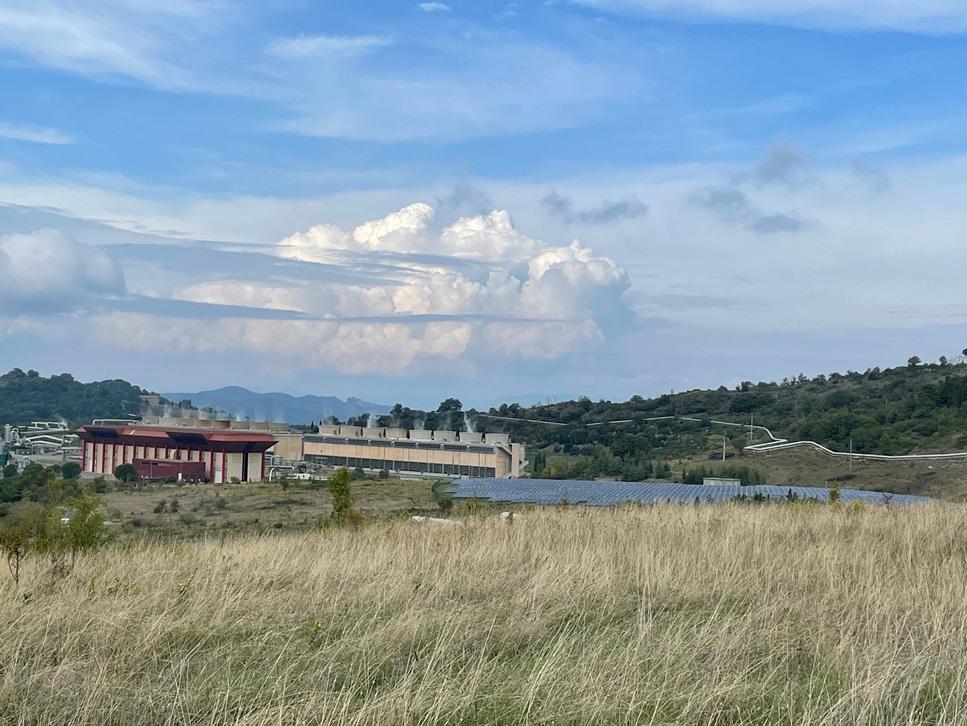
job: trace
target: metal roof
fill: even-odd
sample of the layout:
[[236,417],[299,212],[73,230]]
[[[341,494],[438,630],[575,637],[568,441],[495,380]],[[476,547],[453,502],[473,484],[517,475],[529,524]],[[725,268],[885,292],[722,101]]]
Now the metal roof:
[[[474,498],[506,503],[558,504],[565,503],[604,506],[635,502],[640,503],[656,503],[727,502],[743,496],[750,499],[759,494],[772,500],[785,500],[791,491],[797,498],[827,501],[829,488],[788,485],[690,485],[674,483],[643,483],[629,482],[531,479],[517,480],[490,478],[471,478],[456,481],[453,496],[460,499]],[[874,504],[912,505],[935,501],[927,497],[839,488],[840,500],[845,503],[856,501]]]

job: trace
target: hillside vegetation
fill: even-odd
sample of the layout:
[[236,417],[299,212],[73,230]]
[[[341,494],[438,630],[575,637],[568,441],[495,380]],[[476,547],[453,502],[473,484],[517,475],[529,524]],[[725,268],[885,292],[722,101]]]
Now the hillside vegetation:
[[88,423],[95,418],[127,418],[132,414],[137,415],[140,410],[139,396],[147,392],[123,380],[110,380],[83,384],[66,373],[45,378],[34,371],[24,372],[18,368],[0,376],[0,423],[23,424],[33,421],[54,421],[65,420],[72,425]]
[[272,724],[803,724],[954,724],[967,712],[967,570],[949,565],[967,556],[967,507],[862,510],[802,505],[657,507],[608,511],[567,509],[526,512],[513,524],[470,517],[449,528],[389,522],[296,535],[217,539],[168,545],[131,545],[80,556],[68,576],[51,575],[43,560],[29,560],[17,591],[8,577],[0,581],[0,720],[11,723]]
[[[784,438],[814,440],[835,449],[847,451],[851,443],[857,453],[897,454],[967,450],[967,365],[943,363],[925,365],[914,362],[902,367],[787,379],[779,383],[742,383],[732,389],[697,390],[668,394],[648,399],[636,396],[623,403],[582,399],[535,407],[503,406],[490,410],[493,415],[569,424],[564,427],[479,417],[480,428],[507,431],[533,448],[576,456],[554,470],[546,453],[534,460],[536,475],[585,477],[618,476],[633,479],[680,474],[667,468],[667,461],[722,451],[721,434],[727,437],[726,455],[739,457],[750,440],[747,430],[680,421],[647,422],[647,418],[666,416],[691,416],[748,424],[752,420]],[[589,427],[586,423],[630,419],[632,423]],[[732,463],[736,469],[753,467],[755,459]]]

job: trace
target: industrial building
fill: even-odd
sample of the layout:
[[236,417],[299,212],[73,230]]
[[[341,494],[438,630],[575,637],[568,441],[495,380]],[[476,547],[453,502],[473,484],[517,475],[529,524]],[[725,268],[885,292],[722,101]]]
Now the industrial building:
[[174,479],[221,484],[236,479],[241,482],[262,481],[265,475],[266,451],[277,443],[267,424],[256,428],[255,424],[225,420],[177,419],[156,419],[142,422],[97,421],[90,425],[83,426],[76,432],[82,442],[81,462],[83,471],[96,474],[111,475],[120,464],[132,464],[142,477],[154,479]]
[[526,466],[524,446],[517,443],[511,443],[507,434],[484,434],[467,432],[416,430],[378,427],[366,428],[344,425],[322,425],[318,434],[305,435],[303,444],[305,461],[326,466],[356,468],[405,474],[515,478],[521,476]]
[[2,432],[2,443],[10,448],[26,454],[46,454],[56,452],[65,452],[77,451],[78,441],[72,428],[63,422],[35,421],[23,426],[16,426],[4,425]]

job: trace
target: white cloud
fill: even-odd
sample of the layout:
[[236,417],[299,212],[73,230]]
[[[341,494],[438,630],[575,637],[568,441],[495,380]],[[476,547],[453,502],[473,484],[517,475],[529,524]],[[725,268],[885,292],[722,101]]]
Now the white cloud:
[[83,245],[55,230],[41,230],[30,234],[16,234],[0,235],[0,312],[10,315],[67,311],[80,304],[105,296],[123,295],[126,290],[122,270],[103,250]]
[[0,123],[0,138],[4,138],[42,144],[65,145],[74,143],[72,138],[66,134],[55,129],[26,124]]
[[453,9],[448,4],[440,2],[424,2],[418,3],[417,7],[425,12],[431,13],[442,12],[449,12]]
[[368,53],[375,49],[389,45],[391,41],[387,38],[369,35],[355,36],[316,35],[274,39],[269,45],[266,52],[277,57],[290,60],[337,60],[357,57]]
[[[447,140],[573,127],[602,112],[602,105],[626,96],[640,81],[632,68],[615,69],[569,46],[466,26],[465,33],[440,35],[425,27],[390,39],[374,35],[345,36],[326,34],[271,38],[261,15],[271,11],[254,5],[222,2],[94,0],[63,3],[11,0],[0,4],[0,50],[39,65],[110,82],[133,80],[164,91],[217,93],[258,100],[275,109],[277,118],[264,121],[263,129],[319,137],[384,141]],[[398,62],[397,57],[382,59],[376,51],[389,46],[414,62]]]
[[403,252],[415,252],[446,255],[463,259],[492,260],[502,261],[527,259],[541,248],[541,243],[527,237],[515,228],[508,212],[496,209],[488,214],[461,218],[437,234],[432,231],[435,209],[426,203],[416,203],[405,207],[382,218],[360,224],[350,234],[333,225],[318,225],[285,238],[280,243],[280,254],[297,259],[316,261],[328,261],[334,251],[347,250]]
[[[433,228],[434,209],[427,204],[414,204],[380,218],[360,224],[351,233],[332,225],[319,225],[281,240],[276,251],[283,257],[340,265],[347,251],[357,256],[352,265],[378,267],[388,259],[404,261],[392,276],[379,280],[339,284],[252,282],[212,280],[183,287],[174,296],[194,302],[298,310],[317,319],[306,321],[231,320],[228,332],[218,336],[218,344],[273,355],[312,356],[311,361],[345,370],[404,369],[423,359],[441,358],[472,363],[484,359],[555,359],[604,340],[608,323],[618,310],[628,314],[621,297],[629,285],[627,274],[612,260],[598,256],[578,241],[558,248],[528,237],[515,228],[505,211],[464,218],[441,230]],[[111,316],[110,326],[133,329],[131,335],[117,336],[123,346],[156,344],[136,332],[144,323],[133,315]],[[193,335],[194,321],[179,321],[165,327],[179,331],[172,345],[209,345],[210,337]],[[280,336],[293,339],[280,344]]]
[[959,33],[967,30],[967,6],[959,0],[571,0],[574,4],[621,12],[636,12],[689,20],[720,20],[785,25],[805,28],[839,30],[890,30],[933,33]]
[[48,0],[8,0],[0,6],[0,47],[15,51],[44,66],[92,76],[118,76],[136,79],[160,88],[197,88],[198,73],[193,73],[174,60],[183,49],[209,34],[231,15],[230,7],[219,1],[200,3],[189,0],[139,0],[80,0],[70,3],[59,3]]
[[603,111],[606,104],[635,90],[640,82],[633,68],[607,68],[568,49],[532,39],[522,39],[476,31],[464,39],[411,37],[403,47],[422,62],[362,68],[358,64],[286,63],[266,71],[278,79],[278,95],[291,117],[279,125],[281,130],[309,136],[400,142],[431,139],[435,142],[519,132],[575,127]]

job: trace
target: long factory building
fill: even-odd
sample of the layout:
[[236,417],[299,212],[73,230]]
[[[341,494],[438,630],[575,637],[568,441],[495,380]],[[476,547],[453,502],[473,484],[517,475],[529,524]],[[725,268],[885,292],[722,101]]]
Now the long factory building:
[[345,467],[405,474],[514,478],[521,476],[526,465],[524,445],[510,442],[509,435],[446,431],[412,430],[383,427],[364,428],[343,425],[329,426],[319,426],[319,433],[304,436],[303,453],[305,461],[333,467]]
[[197,420],[191,427],[156,425],[139,422],[99,422],[81,427],[77,433],[82,442],[82,471],[111,476],[120,464],[132,464],[141,476],[150,479],[176,479],[220,484],[236,479],[241,482],[262,481],[265,476],[266,451],[277,443],[270,431],[231,428],[231,422]]

